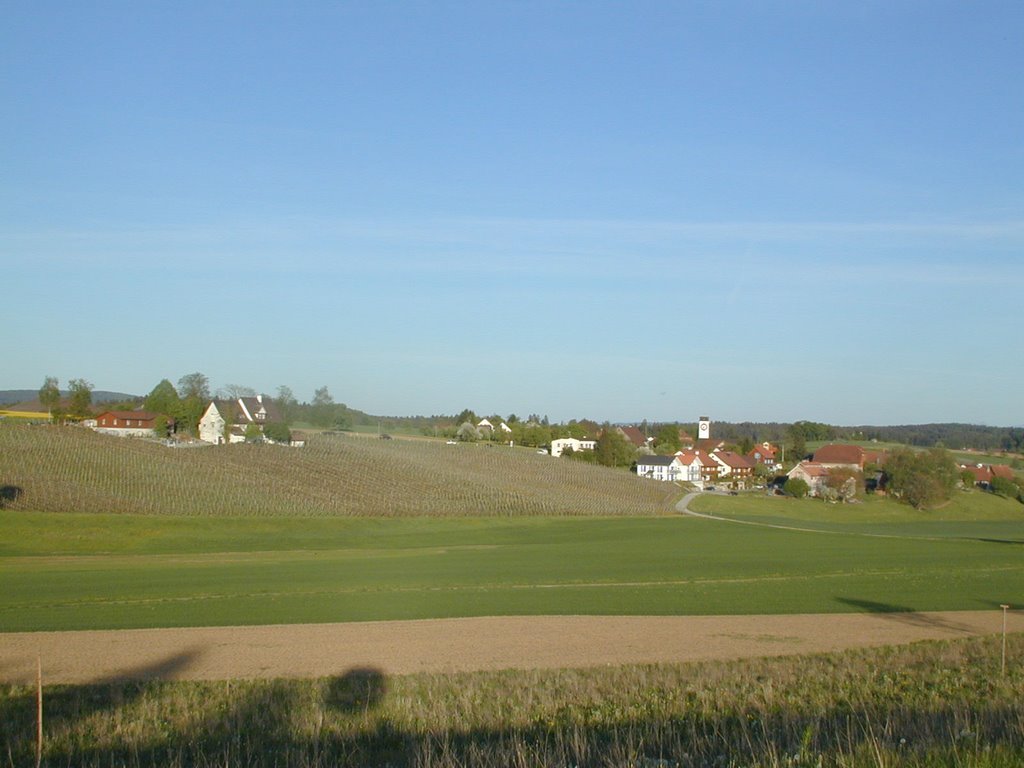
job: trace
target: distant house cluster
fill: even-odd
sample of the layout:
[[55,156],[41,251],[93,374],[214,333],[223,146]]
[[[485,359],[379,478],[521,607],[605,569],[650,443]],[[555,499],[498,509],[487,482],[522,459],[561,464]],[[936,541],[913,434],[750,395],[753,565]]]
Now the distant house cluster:
[[[862,475],[869,465],[881,466],[884,462],[885,452],[868,450],[856,445],[830,444],[822,447],[814,453],[811,460],[801,461],[787,473],[787,477],[802,480],[807,483],[809,496],[823,496],[830,485],[830,479],[837,469],[849,470]],[[869,477],[869,484],[876,479]]]
[[738,487],[746,487],[754,476],[755,462],[745,456],[726,450],[720,446],[710,451],[700,448],[687,449],[681,450],[670,456],[649,455],[637,458],[636,471],[639,476],[667,482],[687,482],[702,490],[718,482],[725,482]]
[[960,463],[959,466],[962,472],[968,472],[973,476],[975,484],[983,488],[988,488],[994,479],[1001,478],[1012,482],[1016,482],[1015,475],[1011,467],[1003,464],[986,464],[978,463],[974,464]]
[[499,431],[503,434],[512,434],[512,429],[502,420],[497,427],[491,422],[485,418],[477,422],[476,429],[478,434],[482,436],[491,436],[495,431]]
[[210,403],[199,422],[198,429],[199,439],[212,444],[237,443],[245,441],[253,426],[261,432],[264,425],[283,420],[275,404],[261,395],[247,397],[240,397],[235,400],[215,400]]

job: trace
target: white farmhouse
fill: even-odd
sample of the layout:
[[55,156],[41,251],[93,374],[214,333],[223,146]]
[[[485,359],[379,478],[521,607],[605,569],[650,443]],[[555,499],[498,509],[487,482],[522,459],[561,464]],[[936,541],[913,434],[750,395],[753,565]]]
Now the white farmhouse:
[[681,466],[682,474],[678,479],[692,484],[702,490],[704,486],[705,472],[705,466],[701,459],[699,451],[693,450],[678,451],[675,455]]
[[199,439],[205,442],[219,445],[225,443],[225,426],[226,422],[223,416],[218,409],[216,402],[211,402],[201,418],[198,427]]
[[560,457],[565,450],[570,449],[574,452],[586,450],[594,450],[596,446],[596,440],[588,439],[560,438],[551,441],[550,450],[550,455],[554,457]]
[[638,476],[651,478],[656,480],[673,482],[684,478],[684,469],[677,456],[648,455],[638,457],[636,465],[636,472]]

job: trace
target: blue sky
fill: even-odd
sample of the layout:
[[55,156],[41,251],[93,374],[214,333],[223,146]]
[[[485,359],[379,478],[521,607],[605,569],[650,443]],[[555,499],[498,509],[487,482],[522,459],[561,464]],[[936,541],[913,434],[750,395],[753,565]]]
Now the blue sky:
[[271,394],[284,383],[303,401],[325,384],[337,401],[377,414],[540,413],[558,420],[817,420],[843,425],[960,421],[1000,425],[1024,425],[1024,60],[1022,3],[898,2],[692,2],[10,3],[0,31],[0,319],[6,340],[0,388],[38,387],[46,375],[89,379],[97,388],[146,393],[161,379],[202,371],[215,387],[240,383]]

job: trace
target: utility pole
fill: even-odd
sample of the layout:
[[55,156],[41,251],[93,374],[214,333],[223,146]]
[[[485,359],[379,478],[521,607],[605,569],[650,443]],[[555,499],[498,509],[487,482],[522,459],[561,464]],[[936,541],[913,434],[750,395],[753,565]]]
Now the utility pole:
[[1007,623],[1007,612],[1010,606],[1007,604],[1001,604],[1000,606],[1002,610],[1002,643],[1001,666],[1001,674],[1005,676],[1006,666],[1006,645]]

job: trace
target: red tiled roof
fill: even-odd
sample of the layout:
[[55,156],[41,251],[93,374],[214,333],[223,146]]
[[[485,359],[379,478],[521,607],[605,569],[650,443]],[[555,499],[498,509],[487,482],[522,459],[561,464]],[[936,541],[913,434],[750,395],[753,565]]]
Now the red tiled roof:
[[994,464],[989,466],[993,477],[998,477],[1012,481],[1015,481],[1015,477],[1012,468],[1006,465]]
[[795,468],[788,473],[790,475],[798,469],[800,469],[808,475],[812,477],[824,477],[829,475],[829,468],[817,462],[808,461],[804,461],[799,463]]
[[100,419],[105,416],[111,416],[120,419],[127,419],[148,421],[155,419],[161,415],[155,412],[141,411],[129,411],[119,410],[117,411],[106,411],[97,415],[96,420]]
[[637,427],[631,426],[619,428],[626,438],[637,447],[642,447],[647,445],[647,440]]
[[973,475],[975,482],[980,483],[987,483],[991,481],[992,477],[992,472],[990,467],[982,465],[972,465],[962,467],[962,469],[969,472]]
[[769,447],[765,447],[763,444],[756,446],[746,454],[747,458],[756,463],[762,463],[766,460],[775,461],[777,456],[778,448],[769,444]]
[[754,463],[745,457],[730,451],[716,451],[715,454],[718,457],[732,469],[753,469]]
[[865,464],[872,464],[883,465],[887,454],[884,450],[869,450],[865,449],[863,452],[863,460]]
[[863,467],[864,459],[864,451],[861,447],[854,445],[833,444],[824,446],[813,453],[813,459],[814,463],[837,464],[848,464]]

